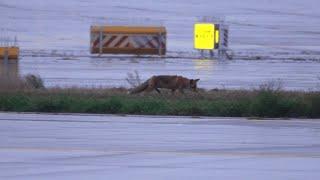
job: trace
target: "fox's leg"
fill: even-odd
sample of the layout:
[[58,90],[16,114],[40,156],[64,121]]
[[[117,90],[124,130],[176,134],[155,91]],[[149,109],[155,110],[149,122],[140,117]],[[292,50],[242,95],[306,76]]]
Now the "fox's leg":
[[150,86],[145,90],[147,93],[148,93],[154,90],[154,87]]
[[179,92],[182,94],[184,94],[184,92],[182,88],[179,88]]
[[161,91],[157,88],[155,88],[156,91],[160,94],[161,94]]
[[154,90],[155,88],[154,80],[152,77],[149,81],[148,86],[145,90],[145,92],[149,93],[150,92]]

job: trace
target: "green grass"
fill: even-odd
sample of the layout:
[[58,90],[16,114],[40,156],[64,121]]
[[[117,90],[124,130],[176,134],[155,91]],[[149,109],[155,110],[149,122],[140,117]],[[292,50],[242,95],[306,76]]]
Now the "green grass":
[[127,95],[125,89],[48,89],[36,90],[32,89],[30,90],[0,91],[0,111],[33,112],[49,112],[92,113],[123,114],[166,115],[210,116],[243,117],[289,117],[316,118],[320,118],[320,92],[293,92],[266,90],[250,90],[252,91],[238,90],[202,91],[199,93],[193,93],[189,92],[183,95],[179,94],[173,95],[168,92],[159,95],[155,93],[136,95]]

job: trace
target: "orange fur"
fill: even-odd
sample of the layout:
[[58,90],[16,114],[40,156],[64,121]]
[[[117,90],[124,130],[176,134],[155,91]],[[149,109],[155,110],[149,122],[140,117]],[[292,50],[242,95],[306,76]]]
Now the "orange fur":
[[179,76],[159,75],[161,76],[153,76],[139,86],[131,90],[131,94],[139,93],[144,91],[149,92],[155,90],[160,93],[159,87],[160,88],[171,89],[172,92],[174,92],[178,89],[182,94],[184,89],[191,89],[194,91],[198,90],[197,89],[197,83],[200,79],[189,79],[185,77],[181,76]]

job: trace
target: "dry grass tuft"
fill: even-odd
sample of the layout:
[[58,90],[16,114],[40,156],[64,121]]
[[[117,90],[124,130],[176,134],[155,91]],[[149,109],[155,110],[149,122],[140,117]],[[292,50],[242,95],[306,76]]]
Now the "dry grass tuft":
[[135,69],[134,73],[127,73],[127,76],[126,81],[130,84],[132,88],[134,88],[140,85],[141,83],[141,79],[138,71],[136,70]]
[[28,87],[34,89],[45,89],[44,83],[41,77],[37,75],[29,74],[27,75],[23,78],[23,80]]
[[9,77],[3,76],[5,77],[0,77],[0,90],[3,91],[12,91],[12,92],[29,90],[38,89],[45,89],[45,87],[43,81],[41,77],[36,75],[29,74],[23,77]]

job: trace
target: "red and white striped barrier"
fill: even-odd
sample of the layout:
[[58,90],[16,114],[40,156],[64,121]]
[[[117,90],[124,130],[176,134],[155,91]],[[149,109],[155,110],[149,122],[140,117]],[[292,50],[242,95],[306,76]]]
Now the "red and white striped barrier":
[[99,27],[95,26],[91,28],[91,53],[95,54],[99,53],[100,54],[108,53],[113,54],[150,54],[165,55],[166,51],[166,33],[165,28],[161,27],[131,27],[111,26],[107,26]]

